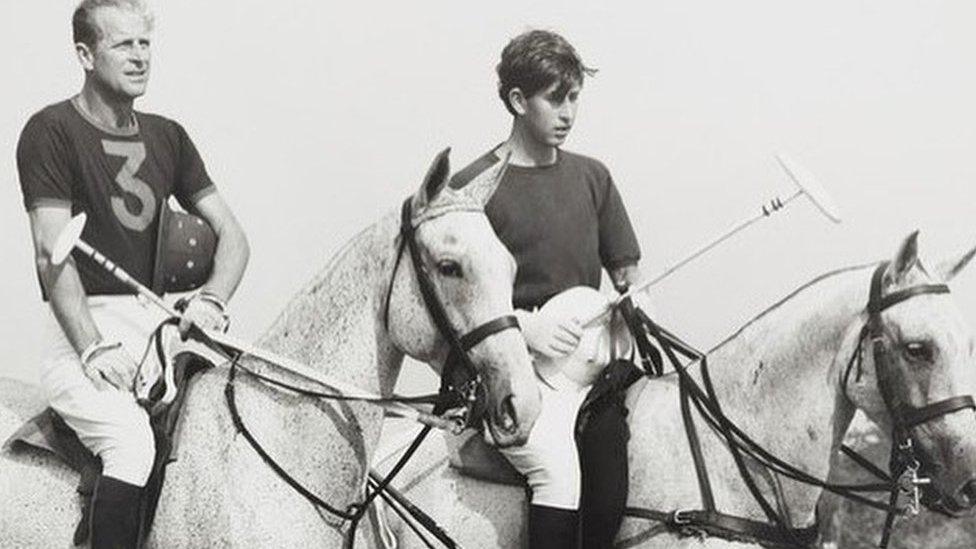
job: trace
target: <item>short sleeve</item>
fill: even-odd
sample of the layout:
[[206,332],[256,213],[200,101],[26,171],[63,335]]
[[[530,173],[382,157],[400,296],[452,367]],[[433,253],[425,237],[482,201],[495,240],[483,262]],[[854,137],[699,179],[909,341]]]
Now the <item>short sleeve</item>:
[[599,245],[601,262],[605,268],[611,269],[624,265],[636,263],[640,258],[640,248],[633,228],[620,195],[609,173],[605,173],[605,187],[601,201],[598,205]]
[[65,134],[54,124],[46,120],[40,113],[30,119],[21,133],[16,152],[18,173],[25,207],[28,211],[40,206],[62,206],[70,208],[72,201],[72,172],[70,166],[71,149],[68,145]]
[[182,207],[191,212],[197,201],[217,190],[207,172],[202,158],[189,136],[182,126],[176,124],[178,144],[178,154],[176,179],[174,187],[174,194]]

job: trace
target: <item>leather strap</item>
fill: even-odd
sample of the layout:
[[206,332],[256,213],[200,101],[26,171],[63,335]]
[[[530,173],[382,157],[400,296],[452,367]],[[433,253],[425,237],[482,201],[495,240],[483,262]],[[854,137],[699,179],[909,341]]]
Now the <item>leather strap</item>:
[[459,342],[461,347],[464,351],[468,351],[483,340],[490,336],[507,329],[519,329],[520,327],[517,318],[513,315],[505,315],[485,323],[477,327],[460,338]]
[[647,509],[628,507],[625,511],[626,516],[658,521],[666,524],[670,530],[690,536],[704,534],[731,540],[758,543],[768,547],[813,547],[819,532],[818,524],[800,528],[782,528],[773,524],[725,514],[714,510],[678,510],[669,513]]
[[907,406],[901,406],[898,411],[898,415],[903,428],[908,429],[929,421],[938,417],[968,408],[976,410],[976,403],[972,397],[968,395],[962,395],[943,400],[930,405],[918,408]]

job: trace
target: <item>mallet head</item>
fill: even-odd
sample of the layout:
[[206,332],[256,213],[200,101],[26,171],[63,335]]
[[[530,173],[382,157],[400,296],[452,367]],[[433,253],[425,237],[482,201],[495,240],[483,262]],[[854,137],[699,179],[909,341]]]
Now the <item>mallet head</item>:
[[71,219],[62,230],[57,239],[52,249],[51,258],[52,262],[56,265],[61,264],[69,255],[78,241],[84,228],[87,218],[86,214],[82,212]]
[[774,157],[787,175],[795,184],[825,216],[836,223],[840,223],[842,218],[839,208],[826,190],[812,174],[784,153],[777,153]]

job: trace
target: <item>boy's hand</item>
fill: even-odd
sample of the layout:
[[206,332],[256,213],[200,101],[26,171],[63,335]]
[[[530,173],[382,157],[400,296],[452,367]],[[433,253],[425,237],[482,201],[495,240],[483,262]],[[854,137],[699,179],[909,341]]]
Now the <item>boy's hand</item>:
[[575,351],[583,334],[583,329],[577,318],[558,315],[541,311],[532,312],[524,311],[515,311],[517,316],[525,339],[529,349],[547,357],[553,358],[565,356]]

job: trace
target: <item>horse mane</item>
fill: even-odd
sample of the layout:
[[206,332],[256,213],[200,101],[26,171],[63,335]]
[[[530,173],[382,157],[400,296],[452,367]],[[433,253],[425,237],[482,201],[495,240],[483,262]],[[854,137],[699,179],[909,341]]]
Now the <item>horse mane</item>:
[[719,349],[739,337],[744,331],[806,290],[829,278],[842,274],[868,268],[877,265],[877,262],[870,263],[840,268],[820,275],[803,284],[791,292],[762,311],[737,329],[731,334],[708,350],[706,354],[709,354]]

